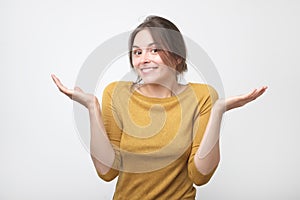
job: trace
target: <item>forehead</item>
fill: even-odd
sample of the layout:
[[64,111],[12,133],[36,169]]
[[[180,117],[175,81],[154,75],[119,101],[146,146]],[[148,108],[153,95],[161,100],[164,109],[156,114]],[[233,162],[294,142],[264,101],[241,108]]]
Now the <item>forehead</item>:
[[151,35],[149,30],[145,29],[140,31],[136,34],[136,35],[133,42],[133,46],[143,47],[147,47],[150,44],[154,43],[154,41]]

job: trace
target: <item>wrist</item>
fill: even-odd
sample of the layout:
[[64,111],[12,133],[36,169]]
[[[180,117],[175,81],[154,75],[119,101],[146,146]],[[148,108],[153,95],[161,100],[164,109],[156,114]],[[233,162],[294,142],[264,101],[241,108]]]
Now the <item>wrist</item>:
[[87,107],[89,111],[92,111],[98,108],[99,108],[99,103],[97,97],[93,96],[87,103]]

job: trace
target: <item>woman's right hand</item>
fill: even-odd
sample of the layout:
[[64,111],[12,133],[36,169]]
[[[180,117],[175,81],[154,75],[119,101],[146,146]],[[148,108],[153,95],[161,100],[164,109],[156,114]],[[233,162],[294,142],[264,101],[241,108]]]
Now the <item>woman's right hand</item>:
[[94,105],[94,104],[97,100],[97,98],[92,94],[85,93],[83,90],[78,87],[75,87],[74,90],[70,89],[69,89],[63,85],[57,77],[53,74],[51,76],[54,82],[60,91],[71,99],[81,104],[87,108],[89,109],[90,107]]

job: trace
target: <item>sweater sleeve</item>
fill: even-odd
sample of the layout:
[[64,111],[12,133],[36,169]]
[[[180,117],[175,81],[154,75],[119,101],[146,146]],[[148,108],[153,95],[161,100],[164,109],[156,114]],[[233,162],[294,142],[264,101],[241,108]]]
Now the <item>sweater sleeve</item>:
[[195,185],[199,186],[207,183],[211,178],[215,171],[217,167],[217,166],[208,174],[205,175],[199,172],[195,165],[194,160],[194,156],[195,156],[200,144],[204,134],[210,115],[212,107],[215,102],[218,98],[218,94],[214,88],[208,85],[201,85],[201,87],[199,87],[195,88],[195,93],[199,100],[197,111],[196,110],[193,122],[193,139],[191,153],[188,162],[188,167],[189,177],[193,182]]
[[120,167],[121,160],[120,155],[120,148],[119,150],[122,130],[121,126],[122,126],[113,102],[113,92],[116,84],[115,82],[110,84],[104,89],[104,90],[102,98],[102,117],[105,129],[108,137],[112,145],[115,152],[115,157],[114,162],[111,168],[106,174],[102,174],[98,173],[98,176],[102,179],[106,181],[110,181],[114,179],[114,178],[118,176]]

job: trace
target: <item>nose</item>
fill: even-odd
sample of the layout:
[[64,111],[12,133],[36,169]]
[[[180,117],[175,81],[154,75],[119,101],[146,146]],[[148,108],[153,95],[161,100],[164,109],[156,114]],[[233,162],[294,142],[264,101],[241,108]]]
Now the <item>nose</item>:
[[144,54],[143,52],[143,55],[141,59],[141,62],[144,63],[149,63],[150,61],[149,52],[147,51],[146,50]]

